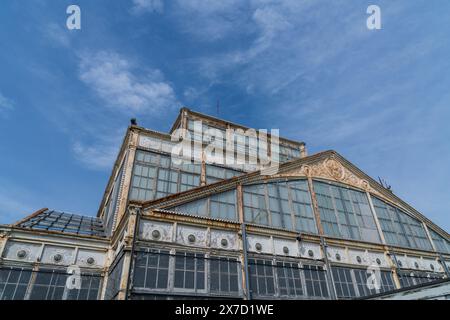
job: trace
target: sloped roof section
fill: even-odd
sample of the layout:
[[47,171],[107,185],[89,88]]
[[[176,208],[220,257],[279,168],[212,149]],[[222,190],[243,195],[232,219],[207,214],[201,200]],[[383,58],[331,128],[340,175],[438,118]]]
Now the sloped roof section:
[[[436,232],[445,238],[449,240],[449,234],[411,206],[381,185],[350,162],[333,150],[328,150],[298,159],[294,159],[281,164],[277,174],[272,176],[267,176],[261,175],[260,171],[256,171],[238,176],[211,184],[192,189],[179,193],[170,195],[166,197],[154,200],[142,202],[136,201],[131,202],[140,204],[144,209],[166,209],[173,205],[177,205],[212,195],[219,192],[223,192],[235,187],[238,183],[247,184],[284,176],[283,174],[300,168],[304,165],[311,167],[313,165],[325,160],[330,159],[336,160],[355,175],[365,180],[375,193],[375,195],[380,195],[396,204],[405,208],[412,217],[424,222]],[[341,182],[333,177],[332,179]]]
[[13,226],[28,229],[50,231],[60,232],[70,234],[89,236],[102,237],[106,238],[106,234],[104,229],[103,222],[101,219],[94,217],[78,215],[64,212],[46,209],[42,209],[20,221]]

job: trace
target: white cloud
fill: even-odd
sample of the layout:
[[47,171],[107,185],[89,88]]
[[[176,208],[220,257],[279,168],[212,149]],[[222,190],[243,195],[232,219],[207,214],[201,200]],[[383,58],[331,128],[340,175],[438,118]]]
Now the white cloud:
[[65,29],[64,27],[55,23],[50,23],[44,27],[43,33],[47,38],[53,45],[65,47],[69,47],[70,43],[69,30]]
[[92,144],[88,145],[78,141],[73,144],[72,149],[77,160],[84,164],[84,165],[90,169],[96,170],[111,169],[116,158],[120,147],[120,143],[118,142],[114,144],[112,143],[100,142],[97,144]]
[[133,13],[137,14],[141,14],[146,12],[153,13],[153,12],[158,13],[162,13],[164,9],[164,4],[162,0],[133,0],[133,6],[131,10]]
[[[12,181],[0,180],[0,224],[11,224],[21,219],[39,209],[41,207],[35,207],[38,202],[36,198],[35,194],[31,193],[27,190],[21,187],[17,188]],[[30,203],[35,203],[31,206]]]
[[14,109],[14,102],[6,97],[1,93],[0,94],[0,115],[6,115],[6,114]]
[[173,12],[170,13],[174,15],[173,19],[178,24],[181,31],[204,41],[216,41],[224,38],[230,35],[236,35],[246,31],[247,20],[249,13],[246,9],[248,5],[247,1],[237,0],[228,0],[224,1],[210,0],[176,0],[173,6]]
[[114,108],[126,113],[137,114],[141,113],[152,114],[156,114],[169,108],[176,106],[177,102],[173,88],[168,82],[164,81],[162,74],[159,70],[152,69],[143,74],[130,61],[114,52],[103,51],[95,54],[82,54],[79,67],[80,71],[80,79],[87,85],[105,101],[108,107]]

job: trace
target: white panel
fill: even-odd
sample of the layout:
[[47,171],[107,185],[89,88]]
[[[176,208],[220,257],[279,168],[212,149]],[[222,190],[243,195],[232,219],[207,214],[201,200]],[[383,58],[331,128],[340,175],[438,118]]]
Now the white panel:
[[[238,235],[235,233],[226,231],[218,230],[211,230],[211,238],[210,245],[212,248],[216,248],[234,250],[239,250]],[[222,243],[222,239],[226,239],[227,244],[225,247]]]
[[[279,239],[274,238],[274,250],[276,255],[285,256],[295,256],[295,257],[299,255],[299,252],[297,243],[295,240],[291,240]],[[285,253],[284,250],[285,246],[288,250],[288,253]]]
[[[301,242],[300,247],[300,256],[304,258],[313,259],[318,260],[316,259],[321,259],[322,257],[320,246],[319,244],[313,243]],[[312,251],[312,257],[310,254]]]
[[[369,264],[375,266],[383,267],[385,268],[389,268],[390,266],[390,265],[384,253],[374,252],[368,252],[367,254],[368,256]],[[378,263],[379,260],[380,264]]]
[[[420,258],[418,257],[411,256],[407,256],[405,260],[406,260],[407,268],[409,269],[413,269],[417,270],[420,269]],[[416,267],[416,261],[419,265],[419,268]]]
[[[45,245],[41,261],[42,261],[42,263],[54,264],[65,265],[69,265],[74,264],[75,256],[75,249],[73,248],[68,248],[50,245]],[[59,261],[55,261],[54,257],[57,255],[61,255],[62,259]]]
[[83,249],[79,249],[78,253],[77,258],[76,264],[83,267],[102,268],[104,267],[106,259],[105,257],[105,253],[97,251]]
[[[349,263],[351,264],[360,265],[369,266],[371,262],[367,251],[350,249],[348,251],[348,255]],[[358,257],[359,259],[361,261],[358,261]]]
[[[349,261],[348,257],[344,248],[340,247],[333,247],[331,246],[327,248],[327,254],[330,261],[340,263],[349,263]],[[340,257],[340,261],[337,257],[338,254]]]
[[401,263],[401,267],[399,268],[403,269],[407,269],[408,267],[408,257],[407,259],[406,255],[400,255],[396,254],[396,259],[399,264]]
[[175,144],[170,142],[162,141],[162,151],[164,152],[171,153],[172,151],[172,149]]
[[[141,226],[139,232],[139,237],[144,240],[151,240],[156,241],[171,242],[172,240],[173,229],[174,227],[172,223],[168,223],[156,221],[151,221],[147,220],[141,222]],[[158,237],[154,237],[154,235],[159,235]]]
[[[4,257],[8,259],[20,261],[31,262],[37,262],[41,250],[42,244],[35,244],[23,242],[12,241],[8,241],[4,253]],[[24,251],[25,255],[24,257],[19,257],[17,253]]]
[[[179,225],[177,227],[177,242],[182,244],[185,245],[200,246],[205,247],[207,243],[206,241],[207,239],[207,229],[205,228],[201,228],[189,226]],[[194,236],[195,240],[194,242],[189,241],[190,236]]]
[[150,149],[156,150],[160,150],[161,148],[161,140],[156,138],[145,136],[140,135],[139,138],[139,146]]
[[[442,266],[441,266],[437,260],[433,259],[424,258],[423,260],[422,258],[422,265],[424,269],[429,271],[436,272],[442,272],[443,270]],[[434,269],[430,266],[432,265],[434,268]]]
[[[272,254],[273,253],[272,246],[272,242],[270,238],[271,237],[266,237],[254,235],[248,235],[247,237],[248,247],[248,251],[253,252],[268,253]],[[257,250],[257,244],[261,245],[261,250]]]

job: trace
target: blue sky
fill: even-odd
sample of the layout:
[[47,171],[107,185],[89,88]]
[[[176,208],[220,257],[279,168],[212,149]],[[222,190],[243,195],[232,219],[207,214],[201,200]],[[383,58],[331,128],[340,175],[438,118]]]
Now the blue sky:
[[[374,178],[381,176],[391,184],[395,193],[448,231],[450,227],[450,71],[450,2],[445,0],[425,1],[406,1],[234,0],[222,1],[200,0],[121,0],[21,1],[1,0],[0,14],[0,223],[10,223],[42,207],[46,207],[91,215],[95,215],[122,137],[131,117],[137,117],[140,125],[162,131],[169,129],[181,105],[217,116],[216,105],[220,99],[220,117],[256,128],[280,128],[282,136],[307,142],[310,153],[333,148]],[[71,4],[80,5],[82,17],[82,30],[66,29],[66,7]],[[368,30],[366,26],[368,4],[379,4],[382,15],[382,30]]]

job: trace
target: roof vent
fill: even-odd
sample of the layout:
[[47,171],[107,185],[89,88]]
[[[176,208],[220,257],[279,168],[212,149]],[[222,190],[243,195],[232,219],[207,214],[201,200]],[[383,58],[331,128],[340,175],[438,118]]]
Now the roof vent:
[[131,125],[136,126],[137,126],[137,119],[135,118],[134,118],[130,119],[130,121]]

